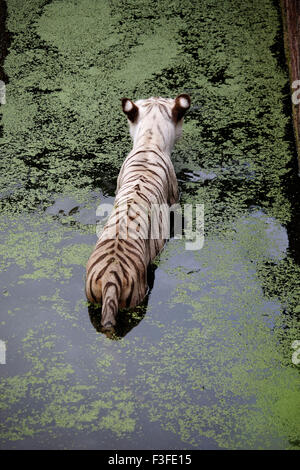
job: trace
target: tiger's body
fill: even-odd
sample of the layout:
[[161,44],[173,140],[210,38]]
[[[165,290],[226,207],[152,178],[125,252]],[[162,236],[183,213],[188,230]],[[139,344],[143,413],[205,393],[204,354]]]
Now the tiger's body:
[[[88,261],[86,271],[86,296],[91,303],[102,303],[102,316],[101,323],[104,330],[112,329],[116,322],[116,316],[119,308],[130,308],[140,304],[147,292],[147,267],[162,249],[166,241],[163,237],[164,230],[159,230],[159,236],[151,237],[153,219],[151,215],[152,208],[164,205],[171,206],[178,201],[178,188],[176,176],[170,156],[172,148],[181,131],[183,114],[190,106],[189,95],[180,95],[176,99],[152,98],[134,103],[127,99],[122,99],[123,109],[128,118],[133,144],[133,148],[123,163],[118,178],[114,208]],[[166,219],[159,213],[158,225],[167,223]]]

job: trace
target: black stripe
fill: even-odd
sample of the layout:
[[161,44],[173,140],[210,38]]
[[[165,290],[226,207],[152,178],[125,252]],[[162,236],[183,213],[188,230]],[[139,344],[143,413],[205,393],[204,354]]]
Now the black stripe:
[[140,270],[138,266],[135,261],[134,261],[131,257],[129,261],[133,264],[133,265],[136,271],[137,275],[140,273]]
[[115,252],[114,251],[113,249],[111,252],[108,252],[103,254],[95,260],[88,270],[88,274],[87,272],[88,275],[92,269],[93,268],[104,259],[109,255]]
[[169,112],[169,110],[166,105],[165,105],[162,103],[158,103],[159,108],[162,114],[167,114],[168,117],[171,121],[172,117]]
[[115,277],[119,285],[120,289],[121,292],[122,290],[122,282],[117,271],[113,271],[115,270],[109,272],[112,274],[114,274]]
[[123,274],[126,279],[127,285],[129,284],[129,279],[128,274],[123,265],[121,263],[120,265],[121,269]]
[[114,298],[109,298],[107,302],[107,306],[111,308],[113,310],[117,311],[118,309],[118,304]]
[[[158,183],[155,181],[147,179],[145,176],[142,176],[140,179],[144,182],[146,187],[144,188],[147,190],[151,193],[157,197],[158,195],[153,192],[147,185],[152,186],[154,186],[157,191],[158,191],[161,198],[161,200],[163,200],[165,199],[159,186],[158,187],[155,183]],[[161,185],[162,187],[164,186],[162,185]]]
[[133,293],[134,287],[134,280],[132,279],[131,281],[132,283],[130,292],[126,300],[126,307],[127,309],[130,305]]
[[[125,244],[130,246],[131,248],[136,249],[138,248],[134,245],[134,244],[127,240],[124,240]],[[142,246],[138,246],[138,247],[141,251],[142,255],[144,252],[143,248]],[[135,240],[135,242],[138,242],[139,238],[138,240]],[[127,249],[127,246],[126,247]]]
[[118,253],[117,255],[121,262],[124,264],[130,269],[130,267],[125,258],[124,258]]
[[[114,242],[113,243],[115,242],[111,239],[104,239],[106,240],[101,241],[103,240],[99,240],[99,241],[96,245],[95,251],[99,249],[101,247],[105,245],[110,242]],[[111,248],[112,247],[108,247],[107,249]]]
[[144,263],[144,259],[139,253],[135,253],[135,252],[127,248],[127,252],[137,257],[141,262],[142,263]]
[[113,282],[107,282],[104,287],[102,293],[103,297],[104,297],[109,287],[113,286],[114,287],[117,289],[117,287],[115,283]]
[[110,264],[116,259],[114,258],[110,258],[107,263],[105,267],[103,267],[101,271],[98,274],[96,280],[98,280],[102,278]]
[[94,275],[96,273],[93,273],[90,280],[90,292],[93,299],[95,303],[97,303],[97,299],[94,295],[93,288],[92,284]]
[[157,129],[160,134],[162,138],[164,143],[165,143],[165,137],[164,133],[163,133],[161,128],[159,124],[157,124]]

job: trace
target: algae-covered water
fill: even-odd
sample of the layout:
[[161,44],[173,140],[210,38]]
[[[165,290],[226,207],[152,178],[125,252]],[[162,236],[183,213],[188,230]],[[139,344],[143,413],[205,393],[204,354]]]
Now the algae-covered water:
[[[290,96],[279,9],[276,1],[204,0],[196,2],[185,0],[29,0],[8,0],[0,5],[6,28],[1,49],[5,57],[2,77],[6,83],[6,104],[2,105],[0,193],[1,209],[0,340],[6,344],[6,364],[0,364],[1,449],[300,449],[300,384],[296,353],[291,344],[300,339],[299,196],[296,155],[292,130]],[[154,282],[147,304],[124,317],[119,339],[113,341],[97,331],[100,317],[87,306],[84,291],[85,264],[96,241],[96,210],[101,202],[112,202],[119,168],[131,146],[126,120],[120,111],[120,98],[173,97],[182,92],[190,93],[193,105],[185,120],[184,135],[172,154],[180,186],[182,203],[205,204],[205,243],[200,251],[186,251],[184,241],[171,239],[153,269]]]

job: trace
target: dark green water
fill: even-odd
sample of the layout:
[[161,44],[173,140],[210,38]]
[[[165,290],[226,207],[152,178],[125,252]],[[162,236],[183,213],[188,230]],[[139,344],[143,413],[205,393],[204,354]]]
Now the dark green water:
[[[300,449],[300,391],[299,368],[292,363],[292,342],[300,339],[299,258],[299,184],[292,131],[288,75],[284,57],[279,9],[273,1],[170,1],[30,0],[7,0],[5,57],[6,104],[2,106],[0,194],[1,210],[0,339],[6,342],[6,364],[0,365],[0,436],[2,449],[44,448],[125,449],[245,449]],[[202,251],[185,251],[184,241],[171,240],[158,260],[147,308],[136,309],[123,324],[124,338],[114,342],[96,331],[97,317],[89,314],[84,292],[85,264],[96,241],[96,209],[101,202],[112,202],[119,168],[131,147],[126,121],[119,107],[123,95],[135,99],[158,95],[171,97],[189,91],[194,105],[185,120],[184,135],[172,154],[180,185],[182,203],[205,204],[205,243]]]

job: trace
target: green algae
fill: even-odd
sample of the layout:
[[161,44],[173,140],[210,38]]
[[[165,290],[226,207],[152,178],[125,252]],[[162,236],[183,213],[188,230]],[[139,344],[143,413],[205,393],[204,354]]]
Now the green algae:
[[[8,0],[8,28],[14,35],[4,68],[9,77],[6,105],[1,107],[3,130],[1,141],[1,215],[2,310],[1,337],[7,341],[9,362],[1,378],[1,448],[19,447],[24,439],[43,448],[68,434],[64,446],[71,449],[76,433],[88,448],[92,444],[88,437],[96,433],[98,449],[120,444],[133,448],[139,438],[139,447],[161,444],[152,429],[161,429],[166,443],[173,441],[173,448],[299,448],[299,368],[292,364],[292,342],[299,337],[299,269],[289,249],[285,227],[292,219],[294,203],[287,193],[295,154],[288,130],[292,120],[285,107],[288,79],[286,67],[279,63],[276,39],[280,25],[278,13],[272,2],[204,1],[103,1],[87,0],[58,2]],[[74,208],[82,204],[94,211],[105,196],[114,194],[116,176],[130,145],[126,121],[120,111],[120,97],[172,96],[185,91],[190,93],[194,104],[186,120],[183,137],[172,154],[180,182],[181,202],[205,204],[205,247],[198,253],[185,252],[184,242],[170,242],[157,261],[156,279],[146,312],[137,310],[131,317],[139,325],[120,341],[112,341],[96,333],[89,321],[84,293],[84,267],[96,239],[94,225],[80,222]],[[187,176],[202,169],[216,177],[198,181]],[[70,211],[66,198],[76,199]],[[63,213],[55,207],[62,198]]]
[[[278,296],[271,306],[261,291],[259,280],[253,271],[252,263],[245,259],[242,247],[236,249],[236,244],[221,245],[218,241],[214,243],[208,241],[197,257],[200,269],[191,274],[179,272],[180,283],[170,301],[173,307],[177,303],[186,311],[185,305],[189,305],[189,314],[186,322],[193,320],[189,329],[166,334],[162,342],[151,349],[151,361],[157,356],[156,372],[168,375],[168,393],[159,376],[150,376],[147,381],[151,398],[155,404],[151,409],[151,418],[160,420],[168,428],[181,434],[182,438],[197,445],[197,435],[206,435],[215,439],[220,447],[235,448],[273,448],[280,444],[280,435],[289,435],[289,441],[295,441],[299,432],[299,372],[291,367],[282,370],[282,364],[291,365],[291,342],[299,328],[292,328],[294,320],[272,315],[272,309],[278,308]],[[284,287],[294,290],[297,273]],[[166,393],[172,395],[172,409],[167,400],[162,400]],[[211,419],[215,420],[217,431],[212,429]],[[171,274],[178,277],[177,269],[170,269]],[[233,426],[237,430],[236,438],[231,435]],[[262,319],[271,317],[271,326]],[[199,395],[195,400],[192,390],[198,391]],[[190,399],[190,410],[183,411]],[[206,265],[210,266],[209,277],[205,271]],[[196,407],[192,405],[193,400],[201,402]],[[294,416],[289,412],[292,408],[296,409]],[[285,408],[281,404],[287,404],[291,398],[290,405]],[[259,257],[256,262],[263,263],[263,259]],[[188,413],[186,421],[180,418]],[[212,394],[208,401],[207,394]]]
[[[30,371],[17,377],[9,378],[1,387],[1,394],[5,408],[22,402],[22,399],[26,396],[36,404],[29,414],[20,411],[7,418],[8,432],[2,424],[0,436],[15,440],[41,432],[43,427],[74,428],[81,430],[94,430],[112,428],[116,434],[122,434],[133,430],[135,425],[134,410],[131,391],[124,388],[121,392],[117,389],[111,388],[105,392],[105,385],[99,391],[99,378],[95,375],[88,385],[84,382],[72,383],[75,372],[71,365],[64,361],[65,351],[60,351],[56,354],[49,355],[47,350],[55,350],[55,345],[59,339],[52,332],[52,325],[47,324],[29,332],[23,342],[23,353],[25,357],[31,364]],[[111,364],[102,360],[101,369],[107,369]],[[66,341],[65,346],[70,348],[71,344]]]

